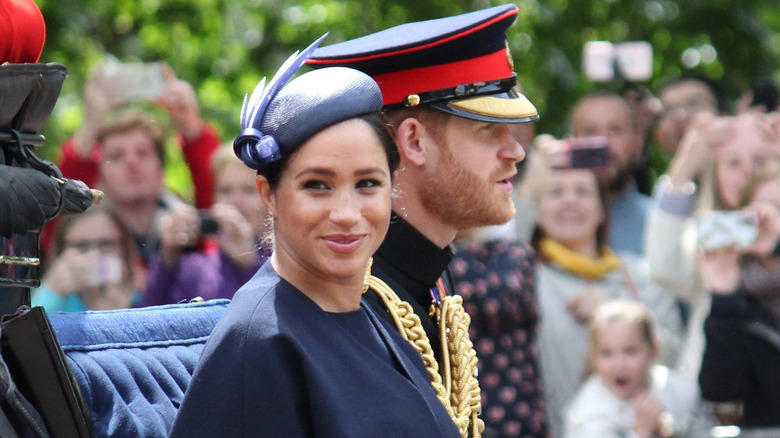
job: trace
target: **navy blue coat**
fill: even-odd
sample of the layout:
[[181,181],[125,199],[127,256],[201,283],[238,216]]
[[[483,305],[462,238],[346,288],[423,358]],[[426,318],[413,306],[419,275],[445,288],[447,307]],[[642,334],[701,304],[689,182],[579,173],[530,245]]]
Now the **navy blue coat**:
[[419,354],[367,305],[362,304],[359,310],[345,313],[327,313],[276,273],[267,262],[251,280],[239,290],[209,339],[173,426],[171,437],[459,437],[458,431],[434,392]]

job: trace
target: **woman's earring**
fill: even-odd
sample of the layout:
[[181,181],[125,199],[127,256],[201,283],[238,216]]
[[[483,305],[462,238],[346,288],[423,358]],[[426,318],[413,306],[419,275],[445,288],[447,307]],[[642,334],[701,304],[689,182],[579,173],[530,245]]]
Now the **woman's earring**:
[[362,292],[365,293],[369,288],[369,283],[371,275],[371,268],[373,263],[373,259],[374,258],[370,257],[367,263],[366,270],[364,275],[363,286]]

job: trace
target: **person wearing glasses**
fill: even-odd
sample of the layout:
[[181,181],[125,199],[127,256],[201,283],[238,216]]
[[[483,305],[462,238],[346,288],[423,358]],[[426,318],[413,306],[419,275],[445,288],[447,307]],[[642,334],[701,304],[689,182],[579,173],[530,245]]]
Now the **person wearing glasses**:
[[139,259],[133,239],[112,204],[106,201],[90,208],[80,215],[63,216],[54,233],[52,252],[44,272],[41,286],[32,292],[32,305],[42,305],[47,312],[60,311],[106,310],[132,307],[140,303],[143,282]]

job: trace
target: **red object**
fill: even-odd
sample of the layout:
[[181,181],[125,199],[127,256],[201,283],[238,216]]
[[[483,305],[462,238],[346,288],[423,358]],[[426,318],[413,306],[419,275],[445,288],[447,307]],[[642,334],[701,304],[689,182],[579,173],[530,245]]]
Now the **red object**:
[[502,48],[494,53],[475,58],[452,62],[450,63],[391,72],[373,77],[381,89],[385,106],[404,101],[408,95],[477,82],[498,80],[513,76],[513,70],[508,61],[506,49]]
[[[181,136],[177,136],[183,151],[184,158],[191,172],[194,189],[194,204],[199,209],[206,209],[211,207],[215,201],[215,184],[213,171],[210,164],[211,158],[219,146],[220,139],[214,127],[206,123],[200,134],[195,138],[188,140]],[[98,165],[100,161],[100,144],[94,144],[90,157],[80,157],[75,148],[74,141],[71,137],[61,147],[58,166],[65,177],[80,180],[91,187],[96,187],[98,182]]]
[[37,63],[39,59],[45,43],[46,31],[45,23],[40,10],[33,0],[0,0],[0,63]]
[[366,36],[317,49],[305,63],[315,68],[338,66],[350,67],[364,72],[373,77],[380,86],[386,108],[409,103],[404,100],[411,95],[439,92],[438,100],[454,100],[475,95],[461,96],[441,93],[457,86],[511,79],[514,75],[511,55],[508,50],[505,32],[515,20],[519,11],[516,5],[508,4],[456,16],[404,24]]

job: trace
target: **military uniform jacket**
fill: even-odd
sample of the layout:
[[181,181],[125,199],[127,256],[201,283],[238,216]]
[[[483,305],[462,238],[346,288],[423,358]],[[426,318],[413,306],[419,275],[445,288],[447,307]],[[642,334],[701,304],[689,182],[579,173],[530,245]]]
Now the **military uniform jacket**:
[[[428,337],[435,356],[441,358],[441,345],[435,320],[429,314],[432,301],[431,290],[441,276],[443,280],[447,295],[451,295],[454,289],[452,280],[447,268],[453,257],[451,247],[441,249],[399,216],[393,212],[388,232],[382,244],[373,257],[372,274],[382,280],[390,286],[400,299],[411,304],[416,315],[420,317],[422,325]],[[393,321],[381,300],[374,292],[370,291],[365,294],[366,299],[378,313],[386,318],[389,322]]]
[[171,437],[459,437],[458,431],[431,387],[427,373],[418,353],[364,303],[355,311],[343,313],[327,313],[276,273],[270,263],[266,263],[251,280],[239,290],[207,342],[173,427]]

